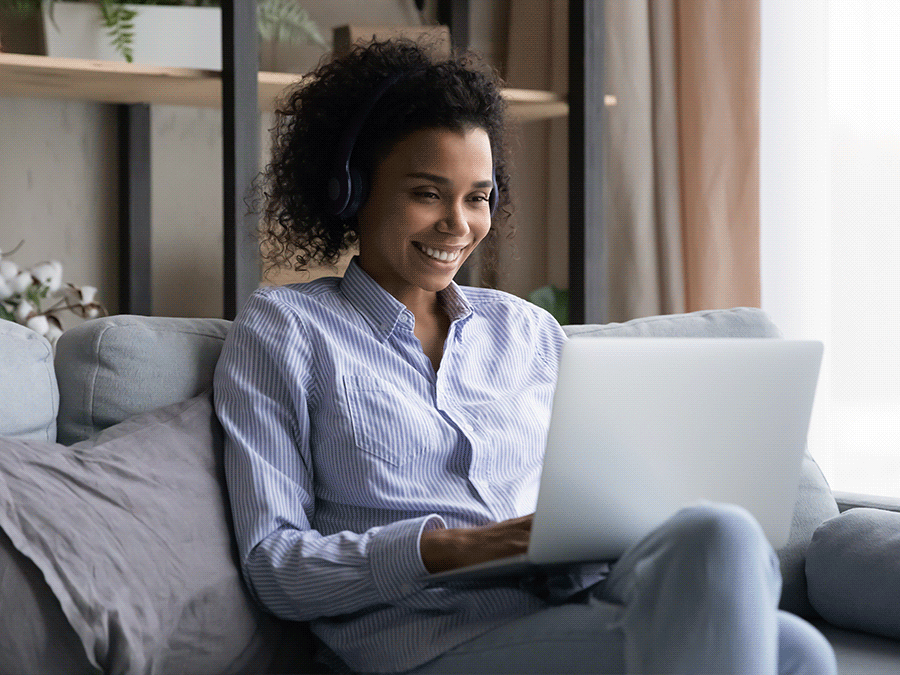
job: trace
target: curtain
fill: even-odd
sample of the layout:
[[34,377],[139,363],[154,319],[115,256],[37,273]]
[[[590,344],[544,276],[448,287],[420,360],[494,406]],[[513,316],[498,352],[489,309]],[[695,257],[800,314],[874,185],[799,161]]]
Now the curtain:
[[606,153],[604,184],[605,223],[608,252],[607,285],[610,290],[608,321],[623,321],[637,317],[686,311],[681,216],[677,94],[677,52],[674,32],[674,8],[671,0],[609,0],[606,13],[606,92],[615,98],[615,104],[607,108]]
[[[604,188],[609,321],[622,321],[641,316],[735,306],[759,306],[759,0],[606,0],[606,93],[616,100],[607,109]],[[539,131],[528,129],[523,144],[528,146],[527,162],[516,162],[521,185],[527,188],[529,211],[519,216],[519,258],[514,265],[541,270],[543,283],[565,284],[567,221],[564,163],[565,121],[545,123]],[[556,0],[518,0],[510,4],[507,65],[510,86],[565,90],[567,2]]]
[[678,100],[682,166],[681,181],[685,270],[686,306],[688,310],[737,306],[760,306],[759,200],[759,83],[760,9],[758,0],[678,0],[675,31],[678,37]]
[[736,306],[760,306],[759,212],[759,0],[607,0],[607,89],[618,101],[609,111],[607,142],[606,214],[609,254],[610,320],[621,321],[640,316]]

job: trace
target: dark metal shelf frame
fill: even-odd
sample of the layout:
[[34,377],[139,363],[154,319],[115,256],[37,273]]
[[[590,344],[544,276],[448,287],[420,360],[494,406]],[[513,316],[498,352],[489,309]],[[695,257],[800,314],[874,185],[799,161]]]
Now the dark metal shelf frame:
[[[569,0],[569,254],[570,320],[574,323],[603,323],[607,318],[606,253],[603,214],[603,133],[605,121],[603,57],[605,25],[603,0]],[[222,73],[223,154],[224,316],[232,320],[258,283],[259,268],[256,218],[245,202],[259,167],[256,37],[253,3],[228,0],[222,3],[223,68]],[[146,104],[119,105],[120,175],[120,243],[121,257],[120,310],[124,313],[151,314],[150,219],[150,109]],[[465,0],[439,0],[439,19],[450,26],[455,47],[465,47],[468,42],[469,2]]]
[[606,115],[604,77],[605,0],[569,0],[569,160],[569,267],[570,321],[574,323],[606,323],[608,315],[608,297],[606,277],[606,254],[603,200],[604,155],[603,136]]

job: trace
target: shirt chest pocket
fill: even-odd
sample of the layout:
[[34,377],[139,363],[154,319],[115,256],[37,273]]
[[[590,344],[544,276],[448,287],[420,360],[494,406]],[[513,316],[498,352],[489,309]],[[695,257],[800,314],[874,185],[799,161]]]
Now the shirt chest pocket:
[[431,411],[425,409],[415,394],[411,395],[383,380],[372,377],[345,375],[343,379],[345,399],[355,444],[363,451],[394,465],[403,465],[425,452],[434,450],[438,433]]

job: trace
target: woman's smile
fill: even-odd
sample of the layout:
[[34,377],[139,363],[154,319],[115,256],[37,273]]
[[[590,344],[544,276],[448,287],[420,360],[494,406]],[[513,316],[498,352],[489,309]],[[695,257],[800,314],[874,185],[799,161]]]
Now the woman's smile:
[[463,248],[458,248],[454,250],[448,250],[430,247],[420,242],[413,242],[413,245],[420,251],[428,257],[434,260],[447,263],[455,262],[461,255]]

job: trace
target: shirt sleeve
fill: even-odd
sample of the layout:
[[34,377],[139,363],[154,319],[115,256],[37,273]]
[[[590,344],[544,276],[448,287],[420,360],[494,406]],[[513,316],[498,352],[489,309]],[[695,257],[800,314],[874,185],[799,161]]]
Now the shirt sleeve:
[[216,368],[214,386],[216,412],[225,432],[225,469],[243,576],[257,599],[274,614],[290,620],[305,620],[348,613],[380,604],[391,603],[424,588],[421,578],[427,573],[420,555],[420,536],[425,529],[444,527],[444,521],[436,515],[401,521],[359,533],[347,531],[325,536],[312,528],[315,507],[313,464],[310,446],[310,421],[307,405],[315,390],[311,347],[298,314],[260,291],[252,296],[233,325]]

